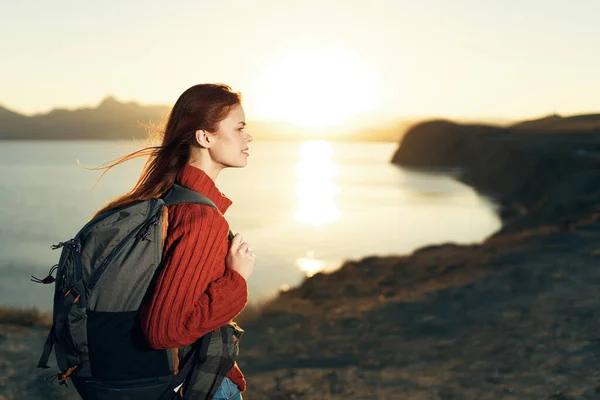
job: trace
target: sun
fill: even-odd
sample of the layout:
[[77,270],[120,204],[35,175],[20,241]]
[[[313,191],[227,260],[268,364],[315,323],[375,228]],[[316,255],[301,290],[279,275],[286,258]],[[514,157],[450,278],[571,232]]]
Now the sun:
[[367,63],[353,55],[340,49],[330,48],[295,50],[279,55],[265,67],[256,82],[255,94],[257,114],[267,119],[291,122],[304,127],[317,128],[339,125],[351,116],[376,110],[379,105],[379,90],[376,75]]

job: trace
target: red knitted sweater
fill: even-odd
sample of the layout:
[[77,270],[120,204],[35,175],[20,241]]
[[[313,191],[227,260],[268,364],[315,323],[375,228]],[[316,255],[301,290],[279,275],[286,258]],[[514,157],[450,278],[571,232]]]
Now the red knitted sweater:
[[[177,348],[194,342],[205,334],[229,322],[240,313],[247,303],[247,283],[241,275],[225,266],[225,260],[229,248],[228,237],[229,226],[223,215],[232,202],[218,190],[213,180],[203,171],[188,164],[177,176],[176,181],[180,184],[203,194],[217,205],[218,210],[208,206],[197,204],[179,204],[168,207],[168,225],[163,256],[163,269],[158,277],[155,289],[151,297],[143,306],[141,312],[142,328],[150,346],[157,349]],[[243,375],[236,364],[227,375],[243,392],[246,388],[246,383]]]

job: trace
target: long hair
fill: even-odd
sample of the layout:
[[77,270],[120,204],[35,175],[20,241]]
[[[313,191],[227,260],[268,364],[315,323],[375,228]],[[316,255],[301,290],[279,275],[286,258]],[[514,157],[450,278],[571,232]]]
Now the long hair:
[[99,170],[104,170],[99,179],[112,168],[126,161],[141,157],[148,157],[138,181],[130,192],[113,200],[96,212],[97,215],[109,210],[126,206],[139,201],[162,196],[174,183],[177,175],[189,161],[191,148],[195,142],[195,131],[200,130],[205,130],[213,133],[217,131],[219,122],[223,120],[234,106],[241,104],[241,94],[232,91],[229,86],[222,84],[200,84],[191,87],[181,94],[172,109],[168,117],[164,132],[157,132],[163,137],[160,146],[149,146],[116,159],[94,169]]

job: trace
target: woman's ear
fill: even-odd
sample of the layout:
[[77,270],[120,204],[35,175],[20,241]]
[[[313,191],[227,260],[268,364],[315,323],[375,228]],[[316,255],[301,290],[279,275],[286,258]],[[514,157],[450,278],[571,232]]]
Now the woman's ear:
[[199,145],[204,148],[210,148],[212,144],[212,140],[208,134],[205,130],[196,130],[195,135],[196,140]]

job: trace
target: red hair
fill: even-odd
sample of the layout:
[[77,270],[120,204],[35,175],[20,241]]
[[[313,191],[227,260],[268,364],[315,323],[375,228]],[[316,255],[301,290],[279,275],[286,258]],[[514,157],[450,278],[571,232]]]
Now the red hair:
[[195,142],[195,131],[200,130],[205,130],[209,132],[217,132],[219,122],[223,120],[234,106],[241,104],[241,94],[232,91],[229,86],[222,84],[200,84],[191,87],[181,94],[169,114],[164,132],[156,131],[163,137],[160,146],[150,146],[121,157],[95,169],[104,169],[101,177],[112,168],[126,161],[140,157],[150,157],[146,163],[137,183],[130,192],[111,201],[97,212],[96,215],[112,209],[129,205],[135,202],[161,196],[174,184],[177,174],[189,161],[191,147]]

